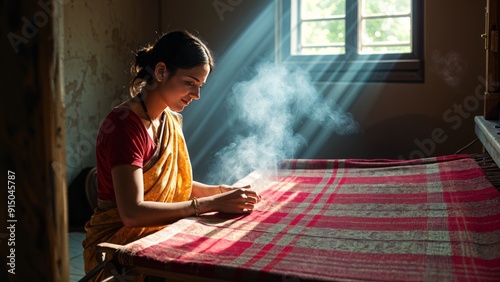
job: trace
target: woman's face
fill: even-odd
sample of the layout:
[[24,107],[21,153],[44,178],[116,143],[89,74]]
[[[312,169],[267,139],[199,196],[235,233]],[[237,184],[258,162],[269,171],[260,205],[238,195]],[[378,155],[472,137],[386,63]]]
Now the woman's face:
[[194,100],[198,100],[200,97],[200,89],[205,82],[210,71],[209,65],[205,64],[189,69],[178,69],[174,76],[169,76],[160,83],[161,96],[169,108],[174,111],[180,112]]

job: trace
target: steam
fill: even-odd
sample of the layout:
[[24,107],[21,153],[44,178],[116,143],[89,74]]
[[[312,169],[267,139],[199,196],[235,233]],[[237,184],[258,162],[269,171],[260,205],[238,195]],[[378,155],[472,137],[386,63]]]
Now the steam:
[[438,75],[444,80],[446,84],[454,89],[458,89],[460,86],[463,74],[464,74],[467,68],[467,64],[461,57],[459,53],[455,52],[450,52],[446,54],[442,54],[439,50],[435,50],[432,55],[432,63],[431,70]]
[[255,76],[251,80],[240,82],[235,85],[228,101],[231,113],[237,116],[231,127],[238,131],[233,141],[226,147],[216,153],[209,178],[213,183],[231,183],[242,178],[252,171],[258,169],[274,171],[282,159],[296,158],[296,154],[300,147],[308,145],[306,139],[294,131],[294,127],[305,120],[313,120],[326,130],[330,130],[342,135],[354,133],[358,130],[358,125],[352,118],[350,114],[346,113],[331,100],[324,99],[313,86],[307,73],[299,69],[288,69],[281,65],[266,63],[258,66]]

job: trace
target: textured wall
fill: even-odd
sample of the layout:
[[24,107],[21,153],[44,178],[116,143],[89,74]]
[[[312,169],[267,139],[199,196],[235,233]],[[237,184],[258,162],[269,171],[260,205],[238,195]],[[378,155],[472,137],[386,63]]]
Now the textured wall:
[[109,110],[128,97],[129,70],[130,64],[134,57],[132,52],[143,44],[155,40],[159,25],[159,18],[158,14],[159,4],[158,0],[134,1],[100,1],[96,0],[88,1],[68,1],[64,5],[64,32],[62,60],[63,60],[66,116],[66,145],[67,171],[69,183],[85,167],[95,165],[95,140],[99,125]]

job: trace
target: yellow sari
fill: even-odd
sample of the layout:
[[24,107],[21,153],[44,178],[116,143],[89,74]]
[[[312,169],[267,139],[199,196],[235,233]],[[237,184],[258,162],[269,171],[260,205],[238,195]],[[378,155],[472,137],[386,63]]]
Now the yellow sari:
[[[144,201],[177,202],[189,200],[192,188],[192,174],[191,165],[182,130],[182,116],[167,109],[164,113],[164,119],[159,151],[158,160],[149,168],[144,167],[143,177],[144,181]],[[99,199],[97,208],[89,221],[85,226],[86,238],[83,242],[85,270],[86,274],[99,264],[96,248],[99,243],[106,242],[124,245],[161,229],[167,226],[136,228],[125,227],[122,222],[115,203]]]

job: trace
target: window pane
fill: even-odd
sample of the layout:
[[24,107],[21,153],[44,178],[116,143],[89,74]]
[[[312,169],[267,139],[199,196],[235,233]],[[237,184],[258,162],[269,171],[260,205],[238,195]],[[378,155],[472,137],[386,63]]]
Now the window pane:
[[301,32],[302,38],[301,43],[303,46],[308,45],[322,45],[334,43],[341,44],[343,45],[345,40],[345,20],[332,20],[326,21],[321,21],[303,22]]
[[386,0],[382,1],[378,0],[360,0],[362,16],[381,15],[390,15],[403,14],[407,14],[411,13],[411,0]]
[[300,0],[301,6],[301,19],[315,19],[320,18],[335,17],[340,16],[345,17],[346,0]]
[[362,54],[398,54],[411,53],[411,47],[409,46],[366,46],[359,52]]
[[314,47],[308,50],[310,53],[314,50],[320,50],[324,47],[325,49],[319,52],[322,54],[328,53],[329,54],[344,54],[344,48],[332,48],[326,49],[326,47],[345,47],[345,20],[322,20],[320,21],[311,21],[303,22],[301,26],[301,48]]
[[338,55],[345,54],[345,47],[324,47],[320,48],[302,48],[301,55]]
[[361,21],[361,27],[362,33],[360,37],[360,45],[359,52],[364,54],[371,53],[411,53],[411,21],[410,17],[396,17],[394,18],[386,18],[366,19]]

